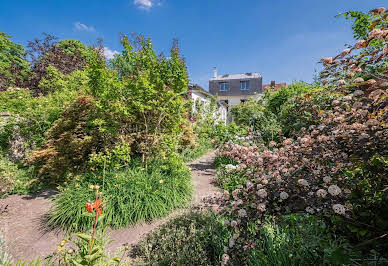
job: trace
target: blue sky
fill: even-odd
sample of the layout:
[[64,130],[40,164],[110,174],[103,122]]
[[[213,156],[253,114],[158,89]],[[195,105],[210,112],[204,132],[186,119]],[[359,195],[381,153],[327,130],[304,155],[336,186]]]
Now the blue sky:
[[168,53],[173,38],[178,38],[188,66],[191,82],[199,84],[207,89],[209,79],[212,75],[212,68],[216,65],[219,74],[234,73],[261,72],[265,84],[273,80],[290,83],[294,80],[312,81],[314,70],[320,67],[316,63],[321,57],[334,55],[344,48],[344,44],[352,42],[352,35],[349,21],[333,18],[337,14],[350,10],[367,11],[384,5],[385,1],[365,0],[228,0],[113,0],[109,1],[95,0],[91,1],[81,0],[0,0],[0,30],[14,36],[13,40],[24,45],[30,40],[41,36],[42,32],[50,33],[62,39],[67,38],[78,39],[87,44],[95,44],[98,37],[103,38],[104,44],[111,52],[120,51],[119,33],[129,34],[135,32],[152,38],[157,51]]

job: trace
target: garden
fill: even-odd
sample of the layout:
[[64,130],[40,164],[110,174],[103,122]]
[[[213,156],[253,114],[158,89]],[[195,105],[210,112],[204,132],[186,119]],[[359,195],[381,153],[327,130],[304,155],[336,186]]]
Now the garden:
[[[218,105],[214,98],[207,106],[191,100],[187,67],[177,41],[173,42],[169,56],[157,53],[151,40],[142,36],[121,36],[123,51],[110,60],[105,59],[101,41],[92,47],[75,40],[60,40],[50,35],[31,41],[26,48],[12,41],[10,36],[0,31],[0,220],[7,214],[7,206],[1,204],[16,195],[33,198],[43,192],[50,192],[49,208],[39,220],[43,230],[62,232],[63,236],[49,254],[36,254],[33,259],[11,256],[6,237],[7,224],[1,223],[0,240],[0,265],[11,265],[384,265],[388,263],[388,10],[379,7],[367,13],[351,11],[341,15],[354,23],[352,27],[356,42],[334,57],[323,57],[320,62],[322,66],[313,83],[297,82],[277,90],[269,88],[259,97],[232,107],[233,123],[218,123],[213,115]],[[108,247],[120,230],[161,220],[153,230],[136,241],[113,250]],[[213,176],[216,183],[199,205],[191,203],[198,193],[196,182],[199,174],[208,181]],[[201,158],[212,161],[202,171]]]

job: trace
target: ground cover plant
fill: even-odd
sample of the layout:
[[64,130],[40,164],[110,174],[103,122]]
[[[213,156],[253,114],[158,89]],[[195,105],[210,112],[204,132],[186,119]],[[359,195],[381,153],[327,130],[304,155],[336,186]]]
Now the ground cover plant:
[[147,265],[218,265],[222,255],[224,247],[227,243],[229,232],[228,228],[224,224],[223,220],[214,213],[206,211],[204,212],[193,211],[174,219],[159,227],[158,230],[150,234],[135,247],[135,254]]
[[50,212],[47,221],[49,225],[62,228],[71,231],[80,231],[89,227],[89,219],[83,215],[82,202],[92,199],[94,191],[89,187],[95,185],[99,185],[105,201],[104,206],[104,224],[116,228],[123,227],[140,222],[148,221],[166,215],[174,209],[183,206],[189,202],[191,198],[192,189],[190,172],[178,156],[176,158],[163,161],[159,160],[155,161],[151,161],[147,170],[141,167],[141,162],[132,162],[131,166],[123,169],[113,169],[105,172],[101,171],[87,173],[82,176],[74,176],[72,182],[63,187],[60,193],[54,200],[54,205]]

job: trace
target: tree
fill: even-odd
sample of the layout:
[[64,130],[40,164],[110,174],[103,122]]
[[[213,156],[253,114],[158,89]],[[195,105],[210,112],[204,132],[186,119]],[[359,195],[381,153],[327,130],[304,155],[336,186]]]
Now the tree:
[[151,40],[140,36],[131,44],[127,36],[123,36],[122,41],[124,49],[121,55],[116,56],[116,61],[113,62],[114,71],[107,69],[102,58],[96,60],[91,64],[90,73],[90,85],[92,94],[97,100],[98,104],[105,113],[108,109],[112,117],[112,121],[97,121],[101,125],[111,128],[114,124],[119,124],[119,134],[129,135],[135,139],[135,150],[142,154],[145,167],[150,156],[163,149],[168,150],[174,150],[178,141],[177,137],[187,109],[187,105],[182,94],[188,90],[188,76],[184,59],[180,56],[180,52],[176,41],[174,41],[169,59],[162,55],[156,56]]
[[58,38],[52,35],[44,34],[45,38],[42,40],[36,39],[28,43],[28,53],[32,61],[32,68],[31,70],[33,74],[29,83],[31,88],[36,94],[43,93],[47,93],[42,87],[40,83],[43,78],[47,79],[47,75],[53,72],[52,66],[59,72],[64,75],[67,75],[76,70],[81,70],[85,68],[92,55],[93,48],[87,47],[81,42],[77,40],[66,39],[58,42]]
[[26,53],[23,46],[14,42],[10,40],[11,36],[4,33],[0,31],[0,89],[6,89],[9,87],[15,86],[22,87],[24,83],[29,68],[29,64],[25,57],[26,57]]

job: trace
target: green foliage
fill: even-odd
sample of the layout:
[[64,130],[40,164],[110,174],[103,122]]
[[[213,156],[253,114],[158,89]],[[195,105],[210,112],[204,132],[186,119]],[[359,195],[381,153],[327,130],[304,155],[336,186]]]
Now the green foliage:
[[280,123],[279,123],[275,114],[267,110],[265,105],[263,104],[262,100],[249,99],[248,101],[242,104],[236,105],[231,108],[231,112],[235,121],[238,125],[247,127],[257,132],[259,132],[264,141],[268,142],[272,140],[279,140],[279,134],[281,127]]
[[[79,232],[70,236],[68,240],[64,239],[58,247],[56,252],[54,253],[46,259],[48,265],[68,265],[81,266],[79,265],[98,266],[109,266],[118,265],[119,262],[124,262],[118,256],[110,257],[106,251],[106,245],[110,242],[106,232],[106,228],[99,226],[92,238],[92,233],[83,233]],[[99,224],[103,221],[103,214],[98,217]],[[89,247],[92,240],[93,243],[91,251],[89,253]],[[89,219],[93,220],[93,215]],[[67,245],[69,241],[72,245]]]
[[214,126],[214,129],[211,136],[214,140],[216,145],[220,145],[229,141],[237,143],[241,142],[244,137],[247,136],[247,132],[244,128],[240,127],[233,122],[230,123],[226,125],[224,125],[220,123]]
[[[114,131],[115,128],[107,130],[107,126],[103,129],[101,129],[100,119],[97,115],[97,109],[95,101],[91,96],[80,96],[67,107],[60,118],[54,123],[51,129],[47,132],[48,140],[44,146],[34,151],[30,157],[29,162],[39,166],[38,175],[46,178],[46,181],[61,181],[66,173],[82,172],[91,167],[95,169],[105,167],[109,168],[127,166],[131,159],[131,148],[129,143],[123,138],[118,139],[117,135]],[[106,114],[99,114],[101,118]]]
[[317,125],[319,122],[319,112],[323,112],[325,110],[329,110],[333,108],[332,103],[339,95],[328,90],[319,89],[319,88],[315,89],[309,93],[302,95],[296,95],[283,104],[280,108],[278,116],[278,120],[281,125],[283,135],[290,137],[295,137],[300,132],[302,128],[307,128],[311,125]]
[[5,127],[0,128],[0,146],[4,149],[8,148],[9,141],[12,137],[14,127],[19,128],[21,134],[27,141],[26,146],[33,148],[38,147],[47,139],[45,134],[60,116],[65,106],[76,98],[79,92],[81,93],[87,82],[87,78],[84,72],[76,71],[69,75],[62,76],[52,83],[48,82],[47,86],[52,88],[57,87],[59,88],[45,96],[33,97],[30,91],[25,89],[15,90],[9,90],[0,92],[0,112],[10,113],[11,118],[7,120]]
[[213,213],[209,212],[191,212],[174,219],[163,225],[156,231],[148,235],[146,239],[139,243],[137,247],[139,255],[142,257],[146,265],[218,265],[223,253],[223,248],[227,243],[227,239],[230,234],[224,224],[222,219]]
[[207,153],[208,151],[212,149],[212,145],[209,140],[204,139],[200,139],[199,142],[196,147],[190,147],[182,150],[180,153],[181,156],[184,161],[187,162],[193,161],[199,158]]
[[[351,219],[346,219],[334,221],[337,226],[343,230],[350,240],[356,243],[362,243],[359,247],[363,250],[373,249],[383,254],[387,254],[388,250],[384,238],[379,238],[382,234],[388,230],[388,197],[385,191],[388,180],[388,161],[386,157],[376,155],[368,161],[363,162],[356,168],[345,172],[346,179],[351,180],[353,185],[349,199],[353,207]],[[372,241],[368,240],[375,239]]]
[[315,125],[319,122],[318,111],[327,110],[332,108],[331,103],[339,94],[318,86],[311,85],[301,82],[297,82],[276,90],[267,90],[262,98],[257,100],[251,99],[245,103],[233,106],[231,110],[234,119],[238,125],[259,133],[263,140],[267,144],[271,141],[279,142],[283,136],[288,137],[295,137],[300,132],[302,128],[307,128],[311,125]]
[[163,151],[175,152],[177,148],[178,141],[173,141],[181,132],[181,128],[187,108],[186,101],[180,96],[188,89],[188,76],[185,64],[176,45],[171,48],[170,58],[156,55],[150,40],[140,36],[133,46],[125,35],[122,40],[124,50],[122,54],[115,57],[122,63],[118,64],[113,61],[115,71],[106,68],[103,61],[96,58],[92,64],[89,72],[91,93],[96,99],[98,108],[111,114],[112,120],[104,119],[100,121],[102,125],[107,124],[118,124],[121,131],[125,131],[135,138],[133,151],[143,154],[146,165],[149,158]]
[[278,90],[267,90],[265,98],[266,104],[266,109],[273,113],[273,114],[278,115],[281,109],[282,105],[294,97],[304,95],[320,89],[318,86],[309,85],[303,82],[297,82],[284,87],[283,87]]
[[119,168],[123,166],[128,166],[131,160],[131,148],[129,144],[124,142],[117,145],[110,151],[111,150],[106,150],[105,152],[93,153],[90,156],[89,164],[93,167],[101,168],[106,167],[111,168],[116,167],[114,168]]
[[[353,33],[353,37],[356,39],[367,39],[368,37],[369,29],[372,25],[372,21],[371,16],[365,13],[357,11],[349,11],[342,14],[345,18],[346,19],[354,20],[354,24],[352,26]],[[336,16],[339,17],[340,15]]]
[[346,243],[334,238],[325,224],[314,217],[307,215],[294,214],[287,216],[283,216],[279,222],[269,221],[262,225],[251,225],[253,230],[257,230],[255,239],[252,239],[255,248],[246,250],[249,265],[329,265],[346,264],[350,262],[349,255],[346,255],[344,251],[347,246]]
[[12,162],[6,157],[0,153],[0,198],[15,193],[20,194],[24,194],[29,193],[35,191],[39,188],[38,180],[34,178],[34,172],[32,168],[23,167],[16,164]]
[[62,84],[57,80],[61,80],[65,75],[69,75],[76,71],[83,71],[89,63],[90,64],[96,49],[92,47],[88,47],[81,42],[77,40],[66,39],[58,42],[56,37],[45,34],[44,40],[40,40],[36,39],[28,43],[28,51],[33,63],[31,70],[32,74],[29,80],[28,87],[33,91],[35,96],[43,94],[44,95],[57,89],[60,89]]
[[90,185],[99,185],[102,189],[103,197],[106,202],[103,210],[105,225],[117,228],[126,226],[143,221],[148,221],[168,214],[171,210],[184,205],[191,199],[192,186],[190,172],[177,155],[175,156],[170,156],[167,161],[151,161],[147,170],[141,167],[139,160],[134,160],[129,168],[117,170],[110,169],[106,171],[105,176],[102,171],[86,173],[82,176],[71,177],[73,181],[65,187],[58,197],[54,198],[54,206],[51,210],[49,215],[48,222],[51,226],[58,226],[70,231],[81,231],[89,227],[89,219],[83,214],[84,204],[94,198],[93,191],[89,189]]
[[10,40],[11,36],[4,33],[0,31],[0,89],[6,89],[9,87],[22,86],[29,71],[29,64],[25,57],[26,53],[23,46],[14,42]]

